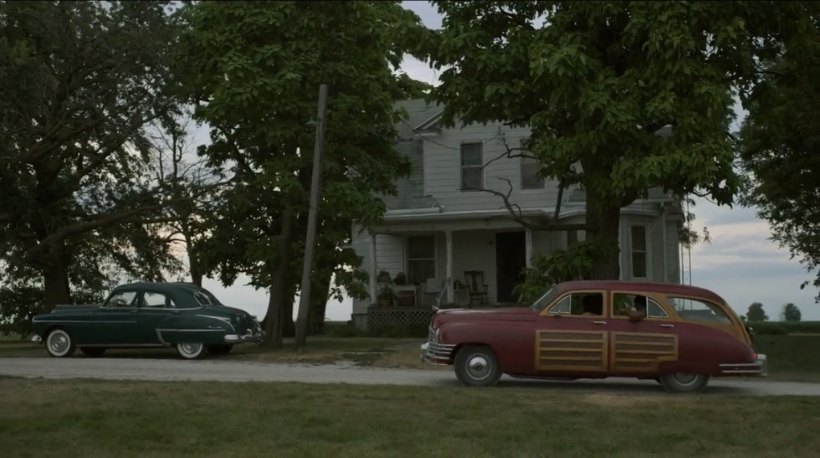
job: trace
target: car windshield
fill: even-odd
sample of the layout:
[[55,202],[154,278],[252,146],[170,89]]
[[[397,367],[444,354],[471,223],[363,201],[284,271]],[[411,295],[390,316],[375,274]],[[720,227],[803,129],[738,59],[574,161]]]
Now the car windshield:
[[543,295],[533,303],[530,308],[536,312],[540,312],[554,299],[556,294],[555,291],[555,287],[551,288]]

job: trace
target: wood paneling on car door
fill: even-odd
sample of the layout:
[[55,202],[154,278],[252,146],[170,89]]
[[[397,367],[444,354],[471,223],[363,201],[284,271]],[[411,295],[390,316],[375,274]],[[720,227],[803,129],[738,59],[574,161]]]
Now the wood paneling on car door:
[[607,371],[608,345],[607,331],[580,331],[538,330],[536,341],[536,367],[538,371],[568,371],[591,372],[603,372]]

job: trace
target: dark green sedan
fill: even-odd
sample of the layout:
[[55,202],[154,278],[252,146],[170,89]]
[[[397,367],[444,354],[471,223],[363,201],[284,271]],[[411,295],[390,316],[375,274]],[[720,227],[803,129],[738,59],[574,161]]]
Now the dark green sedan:
[[100,356],[109,348],[148,347],[175,347],[182,358],[195,359],[206,354],[227,354],[235,344],[262,341],[263,333],[258,321],[245,311],[225,306],[210,292],[194,284],[182,283],[136,283],[116,287],[102,305],[60,305],[49,313],[35,316],[32,321],[35,334],[32,341],[44,343],[50,355],[56,357],[69,357],[78,348],[87,356]]

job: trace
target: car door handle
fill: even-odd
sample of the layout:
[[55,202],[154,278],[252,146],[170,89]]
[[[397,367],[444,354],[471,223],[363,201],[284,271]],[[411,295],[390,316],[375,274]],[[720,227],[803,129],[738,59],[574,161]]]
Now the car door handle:
[[604,325],[608,322],[605,321],[593,321],[593,324]]
[[669,328],[673,328],[676,327],[672,324],[660,324],[660,327]]

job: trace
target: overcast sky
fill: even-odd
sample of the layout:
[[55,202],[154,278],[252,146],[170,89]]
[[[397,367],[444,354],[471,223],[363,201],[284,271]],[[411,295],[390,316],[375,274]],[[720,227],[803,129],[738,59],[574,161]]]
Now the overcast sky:
[[[783,304],[791,302],[799,307],[805,320],[820,320],[820,304],[814,304],[815,287],[800,288],[800,283],[814,277],[805,271],[796,259],[790,259],[788,250],[769,240],[771,226],[764,220],[757,219],[755,209],[739,207],[718,207],[703,199],[698,199],[693,209],[696,217],[692,228],[700,231],[706,226],[712,238],[712,243],[696,245],[691,252],[692,284],[712,290],[724,297],[739,314],[745,314],[751,302],[761,302],[771,320],[777,320]],[[206,280],[205,285],[226,302],[243,308],[263,319],[267,301],[267,294],[241,285],[236,285],[226,290],[215,281]],[[441,28],[441,17],[433,6],[423,1],[404,1],[403,5],[419,15],[428,28]],[[401,68],[412,78],[437,85],[438,74],[424,63],[412,58],[407,58]],[[334,320],[349,320],[352,308],[351,301],[340,302],[328,303],[327,318]]]

